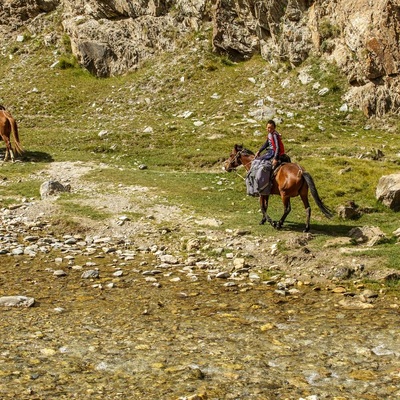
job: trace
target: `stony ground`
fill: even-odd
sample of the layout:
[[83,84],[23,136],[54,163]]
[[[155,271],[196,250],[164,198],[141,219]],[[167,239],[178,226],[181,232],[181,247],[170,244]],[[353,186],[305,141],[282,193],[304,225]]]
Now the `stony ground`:
[[[58,213],[53,197],[33,201],[27,200],[1,211],[0,244],[0,297],[21,296],[20,300],[36,299],[32,308],[1,306],[0,398],[37,399],[117,399],[121,398],[142,399],[396,399],[400,394],[399,299],[384,289],[366,287],[362,279],[388,275],[390,271],[380,271],[361,257],[341,257],[337,245],[317,251],[313,248],[314,234],[288,233],[283,236],[255,237],[250,232],[212,229],[219,221],[185,214],[179,208],[157,203],[157,195],[145,187],[126,187],[110,184],[107,190],[84,180],[84,174],[97,166],[80,163],[53,163],[34,178],[59,180],[84,196],[81,200],[109,212],[111,216],[106,222],[80,221],[85,230],[63,232],[49,221]],[[144,216],[134,220],[124,216],[133,212]],[[286,251],[280,250],[283,241]]]
[[[79,203],[110,213],[110,218],[99,222],[90,219],[78,220],[93,237],[130,238],[138,244],[167,246],[171,252],[188,254],[195,251],[206,254],[213,253],[224,257],[218,257],[217,261],[228,267],[232,265],[235,258],[246,258],[246,263],[293,277],[298,280],[329,285],[343,278],[361,279],[382,280],[396,271],[379,269],[374,260],[357,256],[357,252],[373,250],[369,245],[349,248],[350,237],[341,237],[328,240],[322,250],[316,250],[312,243],[318,234],[293,232],[288,229],[282,235],[266,226],[267,234],[262,237],[254,236],[251,232],[226,230],[216,232],[214,228],[219,225],[219,221],[197,215],[186,215],[179,207],[169,205],[148,187],[138,186],[124,186],[118,183],[95,183],[84,179],[85,174],[99,167],[93,164],[76,162],[50,163],[50,168],[40,172],[34,179],[59,181],[64,185],[71,185],[71,192],[83,195]],[[10,212],[23,225],[28,226],[57,215],[57,207],[54,195],[39,200],[23,203]],[[125,218],[130,213],[144,216],[133,220]],[[286,251],[280,252],[278,247],[283,244]],[[352,252],[352,258],[343,256]],[[194,240],[198,245],[189,244]],[[101,168],[108,167],[102,163]]]

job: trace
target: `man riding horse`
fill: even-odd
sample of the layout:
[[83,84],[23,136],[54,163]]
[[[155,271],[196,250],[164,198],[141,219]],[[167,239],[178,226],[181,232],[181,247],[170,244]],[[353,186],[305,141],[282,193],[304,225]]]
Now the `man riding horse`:
[[[308,198],[308,194],[309,190],[320,211],[329,219],[333,216],[332,211],[324,204],[319,195],[312,176],[296,163],[284,162],[272,175],[272,184],[267,194],[262,190],[258,193],[254,193],[253,195],[259,196],[262,218],[260,224],[268,222],[275,228],[280,229],[291,210],[290,198],[300,196],[306,211],[306,225],[304,231],[308,232],[310,228],[311,209]],[[243,165],[249,176],[249,172],[255,162],[257,162],[254,153],[240,145],[236,144],[228,159],[225,162],[225,171],[230,172]],[[283,204],[284,212],[279,221],[273,221],[267,213],[269,196],[271,195],[279,195]],[[246,184],[248,189],[247,179]]]

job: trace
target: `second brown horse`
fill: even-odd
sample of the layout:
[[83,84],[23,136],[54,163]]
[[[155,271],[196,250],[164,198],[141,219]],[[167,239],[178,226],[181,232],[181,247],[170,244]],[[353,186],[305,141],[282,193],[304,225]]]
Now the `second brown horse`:
[[[12,162],[15,162],[14,152],[19,155],[23,153],[23,148],[20,142],[19,137],[17,124],[15,120],[12,116],[10,112],[6,111],[4,107],[0,105],[0,139],[5,142],[6,149],[4,159],[5,162],[10,157]],[[14,148],[12,147],[11,142],[11,134],[13,135],[14,141]]]
[[[267,221],[275,228],[280,229],[291,210],[290,198],[300,196],[306,211],[306,225],[304,231],[308,232],[310,228],[311,209],[308,198],[308,191],[310,190],[312,196],[321,211],[327,218],[331,218],[333,215],[330,209],[326,207],[320,198],[313,180],[310,174],[304,170],[301,166],[296,163],[284,163],[276,169],[272,176],[272,181],[270,195],[280,195],[284,208],[284,212],[281,218],[278,222],[274,222],[267,213],[268,205],[269,195],[260,195],[260,205],[263,217],[259,224],[263,224]],[[236,144],[228,159],[225,162],[224,166],[226,171],[231,172],[239,166],[243,165],[247,172],[250,170],[252,162],[255,157],[254,153],[240,145]]]

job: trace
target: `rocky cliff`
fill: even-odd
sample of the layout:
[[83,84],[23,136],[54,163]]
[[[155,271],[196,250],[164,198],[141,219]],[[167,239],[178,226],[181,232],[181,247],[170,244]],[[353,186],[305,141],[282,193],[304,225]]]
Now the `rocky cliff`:
[[[186,33],[212,28],[212,42],[214,51],[226,55],[235,60],[247,60],[257,52],[268,62],[288,62],[295,68],[310,56],[327,59],[336,64],[348,78],[351,88],[346,96],[348,102],[360,108],[369,116],[381,116],[387,113],[400,113],[399,75],[400,61],[399,37],[400,33],[400,0],[314,0],[130,0],[4,0],[0,5],[0,34],[7,40],[13,40],[27,29],[31,35],[43,35],[48,46],[61,43],[65,34],[69,36],[73,53],[81,65],[97,76],[104,77],[125,73],[140,67],[141,62],[161,52],[174,51]],[[60,21],[58,30],[51,26],[50,21]]]

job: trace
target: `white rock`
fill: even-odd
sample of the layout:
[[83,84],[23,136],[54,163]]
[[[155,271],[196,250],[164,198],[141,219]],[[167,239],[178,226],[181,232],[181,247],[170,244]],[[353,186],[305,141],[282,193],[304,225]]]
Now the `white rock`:
[[285,80],[281,82],[281,86],[282,88],[286,88],[290,86],[290,81],[289,79],[285,79]]
[[325,88],[322,89],[318,91],[318,95],[323,96],[329,92],[329,89],[325,87]]
[[108,135],[108,131],[106,130],[101,130],[98,134],[98,135],[100,138]]
[[298,78],[303,85],[307,84],[313,81],[314,80],[307,72],[303,71],[301,71],[298,77]]
[[21,296],[2,296],[4,297],[0,297],[0,306],[11,307],[28,307],[32,306],[35,302],[35,299],[31,297]]

